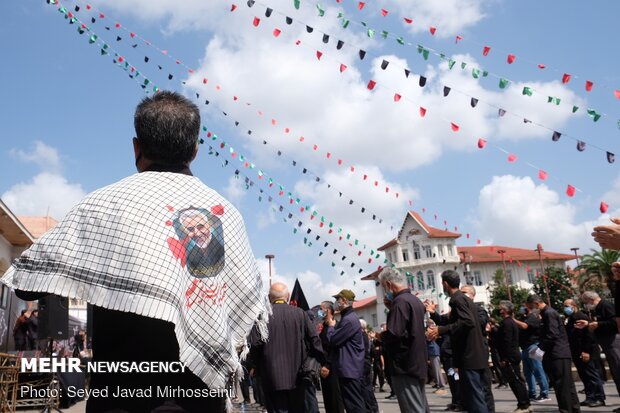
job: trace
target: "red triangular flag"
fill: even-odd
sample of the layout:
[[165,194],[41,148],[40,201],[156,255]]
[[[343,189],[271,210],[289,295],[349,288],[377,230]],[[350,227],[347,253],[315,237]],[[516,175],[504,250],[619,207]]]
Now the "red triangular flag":
[[383,17],[387,16],[388,14],[388,10],[384,9],[381,9],[381,13]]
[[470,234],[468,232],[466,235],[467,240],[468,239],[470,238]]
[[491,49],[489,46],[484,46],[483,51],[483,56],[488,56],[489,53]]
[[455,37],[455,43],[458,43],[461,39],[462,41],[462,36],[458,35]]
[[539,64],[537,65],[539,69],[545,69],[546,67],[547,66],[543,64]]
[[323,52],[317,51],[316,54],[318,60],[320,60],[323,54],[321,53]]
[[413,23],[413,19],[409,18],[406,18],[405,16],[404,20],[407,24],[411,24]]
[[425,108],[421,107],[419,108],[420,116],[423,117],[426,115],[426,111],[427,111]]
[[432,35],[434,35],[436,31],[436,28],[432,26],[431,26],[429,30]]
[[590,92],[591,91],[593,86],[593,82],[592,82],[588,80],[587,82],[586,80],[585,87],[586,91]]
[[545,171],[541,169],[538,173],[538,176],[540,180],[546,180],[548,176],[548,173]]
[[401,97],[401,95],[397,93],[395,93],[394,96],[394,101],[396,102],[400,101]]
[[572,185],[568,185],[566,191],[567,196],[572,197],[575,195],[576,189]]
[[487,141],[481,138],[479,138],[478,143],[478,148],[482,149],[483,148],[484,148],[487,142]]
[[273,33],[274,37],[278,37],[281,33],[281,30],[277,28],[276,27],[273,31]]
[[257,27],[260,23],[260,18],[256,17],[254,17],[253,23],[254,27]]
[[615,90],[614,93],[616,98],[619,99],[620,99],[620,90]]
[[359,2],[358,5],[358,9],[361,10],[365,7],[365,3],[363,2]]
[[566,84],[567,83],[570,81],[571,77],[571,75],[566,73],[564,75],[563,73],[562,79],[562,83]]
[[87,4],[86,7],[87,10],[91,10],[92,6],[89,4]]
[[608,204],[604,203],[606,202],[601,201],[600,206],[600,212],[602,213],[606,213],[608,209]]
[[348,67],[344,64],[340,64],[340,71],[341,73],[345,71],[347,68]]
[[131,38],[135,38],[135,36],[136,36],[134,32],[130,32],[130,36]]
[[203,78],[203,84],[207,84],[208,80],[207,78]]
[[508,64],[512,64],[515,61],[516,57],[515,55],[511,54],[510,53],[507,57],[507,62]]
[[513,163],[517,160],[517,156],[513,154],[509,154],[508,158],[508,162]]
[[231,6],[231,10],[230,11],[232,12],[236,10],[237,6],[236,4],[232,4]]
[[373,90],[376,84],[377,83],[373,80],[370,80],[368,83],[367,87],[369,90]]
[[476,242],[478,245],[481,244],[481,241],[478,239]]
[[452,122],[451,125],[452,132],[453,131],[455,132],[459,131],[460,127],[456,124]]

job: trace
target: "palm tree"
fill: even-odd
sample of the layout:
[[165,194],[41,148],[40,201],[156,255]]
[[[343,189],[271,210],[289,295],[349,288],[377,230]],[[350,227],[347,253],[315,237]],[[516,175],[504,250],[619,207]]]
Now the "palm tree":
[[609,250],[603,249],[599,251],[592,249],[592,254],[586,254],[581,257],[581,263],[574,270],[581,272],[578,277],[578,282],[580,291],[584,292],[589,284],[601,284],[606,286],[610,291],[614,291],[615,287],[615,283],[611,268],[613,263],[617,261],[620,256],[620,252],[613,250]]

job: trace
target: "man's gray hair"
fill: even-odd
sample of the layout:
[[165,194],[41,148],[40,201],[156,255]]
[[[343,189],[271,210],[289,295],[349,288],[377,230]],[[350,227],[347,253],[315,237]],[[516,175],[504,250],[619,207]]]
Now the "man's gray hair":
[[288,287],[282,283],[273,283],[269,291],[269,298],[271,302],[275,301],[276,300],[285,300],[288,298],[289,292]]
[[407,284],[405,276],[402,272],[395,270],[391,268],[384,268],[379,275],[379,280],[381,283],[390,282],[397,285],[406,286]]
[[595,301],[595,300],[600,298],[599,294],[594,291],[586,291],[581,295],[582,300]]
[[504,307],[509,314],[512,315],[514,312],[514,305],[511,301],[505,300],[501,300],[499,304],[499,307]]
[[360,323],[361,326],[363,330],[366,330],[367,328],[367,322],[363,319],[359,319]]
[[476,291],[474,287],[470,285],[464,285],[461,287],[461,291],[466,294],[471,294],[472,298],[476,296]]

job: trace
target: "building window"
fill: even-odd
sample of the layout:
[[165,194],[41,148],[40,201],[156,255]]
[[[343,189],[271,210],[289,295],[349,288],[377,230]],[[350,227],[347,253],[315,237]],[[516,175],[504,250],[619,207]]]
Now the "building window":
[[377,327],[378,325],[378,321],[377,314],[373,314],[371,315],[372,323],[372,327]]
[[431,258],[433,257],[432,250],[430,245],[426,245],[422,247],[424,249],[426,258]]
[[409,262],[408,251],[406,250],[402,250],[402,253],[403,261],[407,262],[408,260]]
[[475,271],[473,272],[474,280],[474,285],[477,286],[481,286],[483,285],[481,273],[480,271]]
[[420,270],[416,275],[417,280],[417,284],[418,290],[424,290],[424,277],[422,272]]
[[447,245],[448,256],[453,256],[454,254],[453,250],[453,246],[451,245]]
[[444,255],[444,251],[443,244],[442,246],[441,244],[437,246],[438,254],[439,257],[443,257]]
[[535,282],[535,278],[534,274],[535,274],[533,269],[529,268],[527,271],[528,282],[531,284],[534,284]]
[[434,273],[432,270],[428,270],[427,273],[427,288],[430,289],[435,289],[436,286],[435,281]]
[[419,244],[415,243],[415,240],[413,243],[414,259],[417,260],[421,258],[420,248]]

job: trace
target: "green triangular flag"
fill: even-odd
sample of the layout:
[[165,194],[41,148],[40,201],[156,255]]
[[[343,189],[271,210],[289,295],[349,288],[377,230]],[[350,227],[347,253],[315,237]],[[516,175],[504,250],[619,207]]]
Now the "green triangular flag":
[[465,68],[467,64],[466,62],[462,62],[461,64],[461,68],[464,69],[465,69]]
[[449,69],[451,70],[454,66],[456,62],[455,60],[449,59],[448,64]]
[[588,115],[592,118],[594,122],[598,121],[600,119],[601,115],[597,113],[594,109],[587,109],[587,111]]
[[489,73],[489,72],[485,70],[486,71],[483,71],[482,75],[483,77],[487,77]]
[[401,36],[396,39],[396,40],[399,44],[403,45],[405,44],[404,41],[403,37]]
[[294,7],[299,10],[301,1],[299,0],[294,0]]
[[89,43],[91,44],[95,43],[97,39],[97,35],[93,35],[95,34],[91,35],[89,39]]
[[533,92],[531,88],[526,86],[523,89],[522,93],[523,95],[532,96]]
[[322,17],[325,15],[325,10],[320,6],[322,5],[317,4],[316,6],[318,10],[318,14],[321,18]]
[[502,89],[506,88],[507,84],[508,84],[508,80],[501,78],[499,82],[499,87]]
[[383,30],[381,33],[381,35],[384,39],[388,39],[387,38],[389,34],[387,31]]
[[573,106],[572,111],[572,113],[576,113],[578,111],[579,107],[577,106]]
[[478,69],[474,68],[473,70],[472,68],[472,74],[473,78],[474,78],[478,79],[480,75],[481,71]]
[[367,23],[362,21],[362,22],[359,23],[364,27],[367,27]]
[[375,30],[373,29],[368,29],[367,31],[367,35],[370,39],[371,38],[374,36],[375,32]]
[[343,28],[347,28],[350,22],[348,19],[343,19],[342,22],[342,26]]
[[429,54],[429,50],[425,49],[424,49],[422,53],[424,60],[428,60]]

